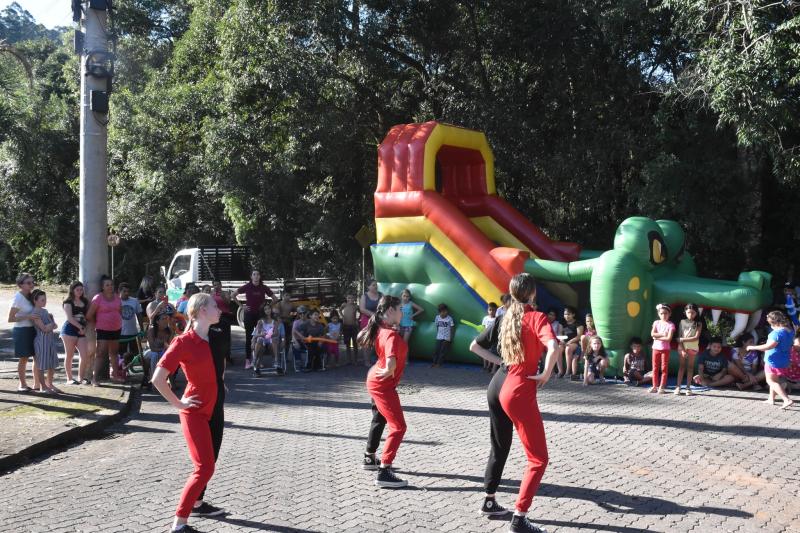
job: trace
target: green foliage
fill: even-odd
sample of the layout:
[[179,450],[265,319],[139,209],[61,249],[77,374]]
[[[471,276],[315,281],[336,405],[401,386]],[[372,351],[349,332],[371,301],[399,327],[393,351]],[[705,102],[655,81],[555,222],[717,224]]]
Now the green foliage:
[[761,147],[769,152],[778,173],[784,179],[797,180],[800,176],[800,131],[797,120],[800,115],[800,2],[763,0],[667,0],[663,5],[676,13],[677,30],[686,36],[690,49],[696,50],[695,56],[678,78],[672,90],[709,106],[718,116],[720,123],[734,127],[740,145]]
[[722,339],[724,344],[731,344],[735,340],[729,336],[734,326],[733,321],[728,314],[723,313],[715,326],[710,318],[705,318],[705,328],[710,337],[718,337]]
[[[614,2],[508,2],[470,0],[443,2],[309,0],[305,2],[261,2],[254,0],[120,0],[115,2],[116,72],[109,131],[109,223],[124,239],[117,251],[117,273],[132,280],[165,261],[181,246],[235,242],[252,246],[267,276],[337,275],[351,281],[360,270],[361,249],[351,236],[371,219],[378,144],[393,124],[434,119],[486,131],[494,150],[500,192],[553,237],[577,241],[589,248],[607,249],[617,223],[631,214],[678,219],[687,230],[690,248],[702,272],[732,278],[743,268],[783,269],[798,259],[798,251],[778,228],[797,201],[798,21],[791,11],[796,2],[780,3],[671,0],[656,4],[630,0]],[[69,34],[45,30],[14,5],[0,13],[0,35],[25,53],[35,68],[35,90],[31,96],[19,61],[0,53],[0,203],[6,223],[0,230],[16,269],[22,262],[46,277],[73,277],[77,242],[78,60],[70,53]]]

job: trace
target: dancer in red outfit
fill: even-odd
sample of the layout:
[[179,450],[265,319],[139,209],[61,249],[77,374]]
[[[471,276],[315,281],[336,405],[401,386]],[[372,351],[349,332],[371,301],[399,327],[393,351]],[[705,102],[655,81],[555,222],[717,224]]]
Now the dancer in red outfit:
[[[378,360],[368,373],[366,384],[372,399],[372,407],[373,417],[369,433],[363,467],[368,470],[378,470],[378,474],[375,482],[376,486],[386,488],[399,488],[407,485],[407,481],[397,478],[392,469],[392,464],[406,429],[406,425],[396,388],[401,378],[406,362],[408,346],[401,336],[392,327],[400,322],[402,315],[399,298],[387,295],[382,297],[375,312],[370,318],[368,324],[358,335],[358,342],[361,347],[368,348],[374,347]],[[385,442],[381,462],[375,456],[384,428],[388,423],[390,430]]]
[[[508,368],[508,375],[500,392],[499,399],[502,407],[512,421],[524,448],[528,462],[521,484],[515,511],[508,531],[512,533],[541,533],[545,531],[528,520],[526,515],[543,476],[548,460],[548,456],[544,428],[537,402],[537,389],[549,381],[557,356],[557,342],[551,326],[545,314],[534,310],[528,303],[534,300],[536,292],[535,279],[528,274],[522,273],[513,277],[509,285],[512,303],[504,316],[501,328],[501,355]],[[547,349],[545,366],[542,374],[536,374],[544,345]]]
[[[176,512],[172,528],[172,532],[192,533],[198,531],[187,524],[193,506],[213,474],[215,467],[215,457],[210,424],[217,398],[217,382],[215,366],[208,340],[209,325],[219,322],[220,311],[211,295],[202,293],[191,296],[187,306],[188,324],[185,333],[174,340],[160,360],[151,381],[155,387],[174,408],[179,409],[180,421],[194,467],[194,471],[185,484]],[[172,391],[167,382],[168,376],[177,370],[180,365],[188,381],[183,397],[179,399]]]

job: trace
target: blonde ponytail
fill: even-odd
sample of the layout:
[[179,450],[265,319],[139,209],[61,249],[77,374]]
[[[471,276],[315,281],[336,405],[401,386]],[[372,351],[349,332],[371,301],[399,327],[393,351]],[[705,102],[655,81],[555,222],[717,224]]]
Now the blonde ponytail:
[[196,318],[200,311],[202,309],[208,306],[213,299],[211,295],[204,293],[197,293],[191,296],[187,304],[186,313],[188,320],[184,333],[187,333],[193,329],[194,330]]
[[534,277],[526,273],[521,273],[513,277],[509,284],[509,292],[512,298],[512,302],[502,319],[500,337],[500,349],[503,360],[508,365],[521,364],[525,359],[525,355],[521,335],[522,320],[525,310],[525,305],[535,293],[536,288]]

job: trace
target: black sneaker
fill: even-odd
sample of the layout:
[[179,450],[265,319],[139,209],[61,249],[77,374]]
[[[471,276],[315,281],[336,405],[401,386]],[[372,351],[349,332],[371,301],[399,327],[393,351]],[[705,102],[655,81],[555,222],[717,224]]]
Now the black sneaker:
[[510,533],[548,533],[545,529],[536,525],[524,516],[514,515],[510,524],[508,531]]
[[261,377],[262,375],[262,373],[260,369],[259,368],[255,368],[253,372],[253,376],[256,377]]
[[200,531],[187,524],[186,524],[181,527],[182,528],[176,529],[170,529],[170,533],[201,533]]
[[482,515],[489,516],[498,516],[505,515],[511,512],[510,510],[497,503],[494,498],[485,498],[482,506],[480,511]]
[[191,514],[192,516],[207,517],[219,516],[225,513],[224,509],[219,508],[208,503],[204,501],[201,505],[192,509]]
[[377,470],[380,466],[380,460],[376,458],[375,454],[364,454],[364,457],[362,467],[364,470],[368,470],[372,471]]
[[375,481],[375,486],[383,488],[401,488],[407,486],[407,481],[403,480],[396,476],[390,467],[386,468],[380,467],[378,469],[378,475]]

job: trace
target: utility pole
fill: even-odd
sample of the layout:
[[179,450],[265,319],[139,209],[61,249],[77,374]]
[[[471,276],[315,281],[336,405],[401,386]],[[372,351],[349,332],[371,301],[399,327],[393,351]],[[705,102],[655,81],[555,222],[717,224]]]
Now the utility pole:
[[79,279],[85,283],[88,297],[98,293],[100,276],[108,273],[107,228],[107,145],[108,99],[113,69],[112,57],[109,52],[108,19],[110,0],[72,0],[73,19],[81,25],[84,31],[76,30],[75,41],[75,50],[81,57],[80,154],[80,218]]

